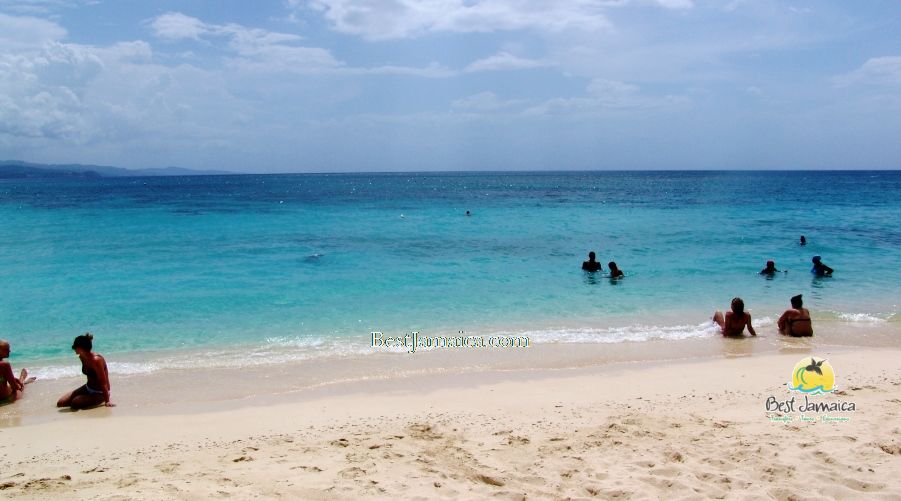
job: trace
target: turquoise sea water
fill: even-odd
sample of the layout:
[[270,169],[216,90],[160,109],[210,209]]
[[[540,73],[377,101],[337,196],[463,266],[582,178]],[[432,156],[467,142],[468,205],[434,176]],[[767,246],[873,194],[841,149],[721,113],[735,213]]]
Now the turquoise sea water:
[[[0,336],[12,340],[15,360],[44,369],[46,378],[62,360],[71,366],[71,338],[87,330],[95,333],[97,349],[114,361],[112,372],[144,372],[166,367],[224,363],[241,352],[259,364],[343,352],[366,353],[369,331],[443,333],[527,332],[536,342],[611,341],[714,335],[704,322],[714,308],[726,308],[732,296],[742,296],[752,313],[766,325],[786,307],[790,296],[801,292],[816,317],[852,322],[883,322],[895,319],[901,276],[901,172],[641,172],[268,175],[67,180],[0,180]],[[591,249],[603,264],[614,259],[628,276],[619,282],[583,273],[579,266]],[[815,278],[809,273],[811,256],[818,254],[837,272],[833,278]],[[756,274],[769,258],[789,273],[767,279]],[[810,243],[798,246],[802,233]]]

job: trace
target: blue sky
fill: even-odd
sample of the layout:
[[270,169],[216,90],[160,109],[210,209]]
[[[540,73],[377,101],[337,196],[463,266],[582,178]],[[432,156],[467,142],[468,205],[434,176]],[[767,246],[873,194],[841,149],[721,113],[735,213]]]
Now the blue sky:
[[840,169],[901,168],[901,3],[897,1],[639,0],[372,0],[196,1],[0,0],[0,158],[52,163],[88,163],[134,167],[175,166],[255,172],[586,169]]

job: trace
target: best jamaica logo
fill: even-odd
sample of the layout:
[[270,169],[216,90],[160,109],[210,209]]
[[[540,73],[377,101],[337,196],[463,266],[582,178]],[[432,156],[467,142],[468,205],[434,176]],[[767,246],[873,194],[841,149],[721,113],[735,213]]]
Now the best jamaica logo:
[[821,359],[817,360],[815,356],[808,359],[806,358],[798,362],[793,369],[791,382],[789,384],[789,389],[807,394],[817,395],[823,393],[829,393],[834,391],[835,375],[833,368],[825,359]]
[[835,371],[826,359],[820,359],[816,357],[806,357],[795,365],[791,374],[791,381],[787,384],[789,393],[798,392],[803,393],[803,401],[794,395],[786,399],[770,396],[765,403],[766,412],[771,421],[788,422],[796,421],[807,422],[823,422],[850,421],[850,417],[841,414],[857,411],[855,402],[835,400]]

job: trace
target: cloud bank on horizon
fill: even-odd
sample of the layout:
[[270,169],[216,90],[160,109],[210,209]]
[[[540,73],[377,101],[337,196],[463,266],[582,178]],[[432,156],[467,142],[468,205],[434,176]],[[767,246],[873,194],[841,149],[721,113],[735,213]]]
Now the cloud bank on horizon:
[[52,163],[85,163],[141,167],[176,166],[258,172],[399,171],[406,170],[900,168],[901,160],[901,4],[895,2],[640,0],[286,0],[282,1],[120,2],[89,0],[0,0],[0,158]]

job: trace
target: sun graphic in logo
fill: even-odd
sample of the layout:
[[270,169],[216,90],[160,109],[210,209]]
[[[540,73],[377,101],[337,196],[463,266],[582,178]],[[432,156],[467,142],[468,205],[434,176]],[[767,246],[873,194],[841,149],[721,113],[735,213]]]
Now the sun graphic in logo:
[[824,359],[817,360],[814,356],[808,359],[806,358],[796,364],[792,373],[792,379],[789,385],[789,389],[811,394],[828,393],[834,390],[835,375],[832,366]]

